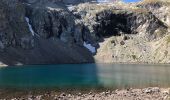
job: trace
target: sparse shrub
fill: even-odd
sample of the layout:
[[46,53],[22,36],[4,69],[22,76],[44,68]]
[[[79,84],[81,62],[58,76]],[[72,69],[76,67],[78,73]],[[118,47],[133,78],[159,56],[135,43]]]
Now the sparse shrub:
[[168,55],[168,51],[166,50],[165,49],[164,55],[167,56]]
[[169,44],[170,42],[170,36],[168,36],[166,40],[167,44]]
[[134,60],[138,58],[137,57],[136,55],[132,55],[132,57]]

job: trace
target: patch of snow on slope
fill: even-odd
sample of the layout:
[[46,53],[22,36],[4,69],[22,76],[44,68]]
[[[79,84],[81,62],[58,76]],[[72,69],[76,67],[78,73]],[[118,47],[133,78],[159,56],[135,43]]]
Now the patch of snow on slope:
[[69,11],[73,11],[74,10],[74,6],[72,5],[67,5],[67,7]]
[[32,5],[29,3],[23,3],[21,4]]
[[47,6],[48,9],[54,11],[55,9],[56,8],[48,7]]
[[95,53],[96,52],[96,48],[91,45],[92,44],[87,44],[85,41],[83,45],[85,46],[83,47],[86,47],[90,52]]
[[31,25],[28,17],[25,17],[27,23],[29,27],[29,29],[34,37],[35,33],[33,30],[33,29]]

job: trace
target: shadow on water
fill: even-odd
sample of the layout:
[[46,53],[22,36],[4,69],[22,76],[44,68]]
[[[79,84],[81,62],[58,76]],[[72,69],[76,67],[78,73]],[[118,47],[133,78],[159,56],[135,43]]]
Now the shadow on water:
[[94,64],[62,64],[60,65],[41,65],[31,66],[15,67],[1,68],[0,71],[0,87],[3,88],[9,88],[16,89],[14,88],[21,89],[53,89],[57,88],[62,89],[75,88],[93,88],[97,86],[97,79],[96,72],[97,74],[96,67]]
[[73,89],[77,90],[85,88],[92,89],[115,89],[120,88],[118,89],[125,88],[140,88],[153,86],[168,87],[170,86],[170,66],[168,65],[152,65],[120,64],[66,64],[60,65],[41,65],[31,66],[15,67],[1,68],[0,71],[0,88],[5,89],[3,88],[20,89]]

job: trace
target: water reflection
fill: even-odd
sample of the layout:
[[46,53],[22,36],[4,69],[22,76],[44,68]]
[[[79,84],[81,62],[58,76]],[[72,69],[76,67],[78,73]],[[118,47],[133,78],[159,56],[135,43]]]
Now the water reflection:
[[93,87],[97,85],[96,69],[94,64],[92,67],[91,64],[79,65],[80,64],[72,65],[66,65],[62,64],[64,65],[48,65],[30,66],[16,67],[4,68],[0,69],[0,88],[5,88],[3,87],[12,88],[51,88],[58,87],[56,88],[82,87]]
[[[140,88],[141,87],[157,86],[166,87],[170,86],[170,66],[168,65],[140,65],[132,64],[134,65],[124,64],[115,64],[117,65],[110,64],[104,65],[106,64],[99,64],[97,68],[98,68],[98,80],[100,84],[101,84],[105,87],[119,88],[136,87]],[[103,67],[104,66],[106,67]]]
[[170,66],[168,65],[141,65],[119,64],[79,64],[73,65],[69,64],[71,65],[47,65],[31,66],[15,67],[1,68],[0,71],[0,88],[52,88],[56,87],[63,88],[76,88],[89,87],[93,88],[96,87],[115,88],[138,87],[158,86],[165,87],[170,86]]

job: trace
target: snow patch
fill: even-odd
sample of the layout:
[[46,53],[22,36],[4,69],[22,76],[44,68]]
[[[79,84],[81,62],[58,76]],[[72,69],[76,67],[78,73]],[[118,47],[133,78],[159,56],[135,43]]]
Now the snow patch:
[[67,7],[69,11],[73,11],[74,10],[74,6],[72,5],[67,5]]
[[29,3],[23,3],[21,4],[32,5]]
[[35,35],[35,32],[34,32],[32,27],[30,23],[30,21],[28,17],[25,17],[27,23],[29,27],[29,29],[33,36]]
[[90,44],[87,44],[85,41],[83,45],[83,46],[87,48],[90,52],[95,53],[96,52],[96,48]]
[[54,9],[55,11],[55,8],[49,7],[47,7],[48,9],[53,11]]
[[104,3],[109,2],[109,0],[97,0],[98,3]]

